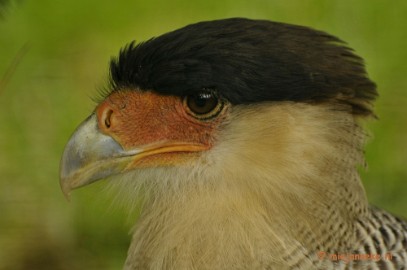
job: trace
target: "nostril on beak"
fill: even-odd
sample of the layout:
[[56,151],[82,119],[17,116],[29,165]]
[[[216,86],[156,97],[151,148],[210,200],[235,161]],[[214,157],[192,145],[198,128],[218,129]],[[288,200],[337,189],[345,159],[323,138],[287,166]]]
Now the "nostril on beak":
[[114,104],[112,104],[108,101],[104,101],[97,107],[95,112],[98,120],[98,126],[101,131],[103,131],[107,132],[113,128],[114,128],[115,124],[115,117],[117,117],[116,113],[118,112]]
[[109,109],[104,112],[102,118],[103,116],[104,120],[103,122],[105,126],[105,128],[109,129],[111,126],[111,119],[113,112],[113,110]]

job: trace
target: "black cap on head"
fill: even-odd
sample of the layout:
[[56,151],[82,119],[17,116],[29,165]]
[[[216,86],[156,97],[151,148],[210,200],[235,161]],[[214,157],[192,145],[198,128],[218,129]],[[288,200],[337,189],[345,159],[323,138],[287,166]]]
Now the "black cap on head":
[[214,89],[223,97],[233,104],[243,104],[267,101],[281,101],[286,100],[304,102],[313,102],[336,101],[351,105],[353,114],[372,114],[370,104],[377,95],[375,84],[368,78],[361,58],[356,55],[339,39],[326,33],[305,27],[267,21],[235,18],[229,19],[196,23],[138,44],[131,43],[121,50],[119,56],[111,61],[110,68],[112,89],[131,88],[155,91],[162,94],[182,96],[206,89]]

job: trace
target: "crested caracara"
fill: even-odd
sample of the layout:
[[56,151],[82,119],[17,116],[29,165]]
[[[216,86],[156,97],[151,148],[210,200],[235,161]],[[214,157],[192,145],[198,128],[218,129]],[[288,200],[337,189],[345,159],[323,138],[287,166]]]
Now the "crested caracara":
[[403,269],[407,264],[407,223],[380,209],[368,205],[357,167],[364,164],[363,149],[366,136],[359,122],[373,116],[372,103],[377,95],[375,84],[368,78],[362,60],[339,39],[326,33],[305,27],[267,21],[235,18],[193,24],[141,43],[130,43],[111,61],[109,92],[71,137],[63,154],[60,174],[63,193],[69,194],[71,190],[107,177],[124,188],[134,203],[142,196],[142,212],[136,224],[124,269],[390,269]]

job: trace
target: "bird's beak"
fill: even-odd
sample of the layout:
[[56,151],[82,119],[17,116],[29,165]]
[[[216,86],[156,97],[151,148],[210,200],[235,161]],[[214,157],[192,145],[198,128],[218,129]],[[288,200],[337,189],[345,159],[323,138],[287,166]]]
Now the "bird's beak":
[[158,142],[150,144],[132,147],[128,150],[112,137],[101,132],[98,126],[97,115],[94,113],[85,120],[77,129],[71,137],[66,146],[61,160],[60,169],[60,184],[63,192],[68,199],[71,190],[72,190],[110,176],[123,173],[127,171],[132,170],[140,166],[138,162],[146,157],[164,153],[183,152],[191,152],[202,151],[208,147],[198,144],[167,141]]
[[61,160],[60,169],[60,183],[63,193],[68,197],[71,190],[91,183],[99,179],[112,175],[120,173],[130,161],[131,157],[141,152],[141,149],[134,149],[130,151],[124,150],[120,144],[115,141],[112,137],[105,135],[99,131],[97,123],[96,115],[92,113],[77,129],[71,137],[66,146]]

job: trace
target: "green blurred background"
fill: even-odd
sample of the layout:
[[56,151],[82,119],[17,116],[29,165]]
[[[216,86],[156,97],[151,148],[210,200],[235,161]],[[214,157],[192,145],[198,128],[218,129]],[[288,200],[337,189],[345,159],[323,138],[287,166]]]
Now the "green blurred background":
[[133,40],[141,41],[194,22],[235,16],[267,19],[304,25],[323,30],[338,36],[349,43],[366,61],[369,74],[378,85],[381,96],[375,106],[380,121],[371,121],[367,126],[374,135],[366,150],[369,170],[362,173],[369,201],[401,216],[407,217],[407,6],[407,1],[363,0],[289,0],[229,0],[117,1],[95,0],[82,1],[42,0],[0,0],[0,4],[9,4],[0,8],[0,269],[121,269],[130,239],[128,232],[135,221],[112,203],[113,195],[104,190],[106,183],[102,182],[74,192],[71,202],[67,202],[60,191],[58,179],[59,162],[64,145],[75,128],[93,109],[95,105],[91,98],[97,95],[96,89],[105,85],[109,58],[116,54],[123,45]]

